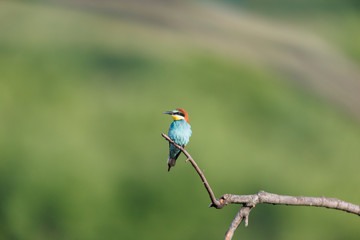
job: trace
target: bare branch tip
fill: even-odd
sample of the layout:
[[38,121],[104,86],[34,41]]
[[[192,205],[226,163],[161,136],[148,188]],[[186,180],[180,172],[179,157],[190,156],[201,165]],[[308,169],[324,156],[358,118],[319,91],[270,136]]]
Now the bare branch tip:
[[245,218],[245,227],[248,227],[248,223],[249,215],[246,215]]

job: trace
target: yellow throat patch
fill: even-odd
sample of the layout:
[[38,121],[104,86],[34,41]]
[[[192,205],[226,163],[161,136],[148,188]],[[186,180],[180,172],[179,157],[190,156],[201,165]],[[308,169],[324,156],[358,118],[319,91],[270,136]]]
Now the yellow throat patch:
[[177,115],[172,115],[172,118],[175,120],[181,120],[185,118]]

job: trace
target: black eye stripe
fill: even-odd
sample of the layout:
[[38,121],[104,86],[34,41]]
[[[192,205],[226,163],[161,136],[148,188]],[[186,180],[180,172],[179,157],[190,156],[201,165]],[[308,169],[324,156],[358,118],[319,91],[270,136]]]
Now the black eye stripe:
[[185,116],[186,115],[181,112],[175,112],[174,115],[179,115],[185,117]]

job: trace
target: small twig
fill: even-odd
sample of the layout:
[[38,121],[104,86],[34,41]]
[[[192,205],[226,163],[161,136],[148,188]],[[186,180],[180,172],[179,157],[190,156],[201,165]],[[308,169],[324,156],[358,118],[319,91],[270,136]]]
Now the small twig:
[[213,206],[216,208],[221,208],[225,205],[220,204],[222,203],[221,199],[219,202],[218,198],[217,200],[213,192],[204,175],[196,163],[185,149],[179,145],[178,145],[165,134],[162,133],[161,135],[167,140],[175,146],[182,151],[187,158],[187,161],[190,161],[192,165],[195,169],[202,180],[203,183],[209,195],[212,202],[211,206]]
[[238,211],[238,213],[237,214],[233,220],[227,232],[226,232],[224,240],[228,240],[232,239],[234,233],[243,220],[245,220],[245,227],[249,226],[248,225],[248,218],[252,207],[244,206]]

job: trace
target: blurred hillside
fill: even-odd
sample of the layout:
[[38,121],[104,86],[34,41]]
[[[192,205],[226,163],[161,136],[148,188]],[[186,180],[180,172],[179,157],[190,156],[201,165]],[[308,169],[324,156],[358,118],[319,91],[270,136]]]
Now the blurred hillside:
[[[282,1],[274,2],[264,16],[251,14],[245,11],[234,11],[217,4],[200,4],[178,1],[150,1],[120,1],[108,0],[100,2],[79,0],[75,1],[54,1],[58,6],[75,8],[84,11],[89,11],[94,14],[115,18],[119,18],[125,21],[166,32],[170,31],[172,35],[180,41],[205,50],[243,59],[256,65],[263,64],[275,71],[283,77],[311,90],[334,103],[360,117],[360,81],[359,64],[348,59],[339,49],[343,47],[344,52],[349,51],[360,56],[360,38],[359,31],[340,32],[347,40],[351,36],[350,46],[356,45],[349,50],[340,43],[334,47],[330,45],[331,41],[324,41],[330,33],[336,36],[339,32],[338,26],[330,30],[328,35],[324,30],[322,35],[315,35],[303,30],[304,27],[313,26],[312,30],[327,29],[328,24],[314,23],[318,20],[300,20],[302,28],[294,29],[294,25],[300,25],[298,14],[292,16],[290,12],[296,12],[296,6],[303,10],[302,18],[306,17],[312,19],[319,14],[324,18],[332,22],[337,21],[336,17],[326,17],[325,12],[336,11],[340,4],[342,11],[350,8],[352,2],[345,2],[341,4],[337,1],[327,4],[319,0],[311,4],[304,2],[300,2],[292,4],[282,4]],[[262,12],[261,5],[268,6],[261,1],[252,3],[244,1],[239,5]],[[270,20],[276,12],[277,20],[282,19],[285,23]],[[289,10],[282,10],[275,6],[289,6]],[[313,6],[312,11],[306,10]],[[349,25],[359,26],[354,23]]]
[[[241,7],[232,8],[214,3],[182,1],[4,1],[0,2],[0,144],[0,239],[221,239],[239,207],[229,206],[221,211],[207,208],[209,199],[193,169],[180,158],[175,168],[168,174],[166,162],[168,145],[159,134],[167,131],[171,120],[160,112],[180,107],[189,111],[193,134],[187,149],[205,173],[217,196],[225,193],[252,194],[261,189],[281,194],[335,197],[358,204],[360,140],[359,63],[349,52],[357,43],[346,44],[338,39],[328,38],[333,30],[316,32],[317,26],[309,27],[307,19],[294,18],[285,23],[282,15],[271,21],[273,13],[262,13],[254,7],[255,14]],[[295,207],[258,206],[252,213],[248,229],[241,226],[234,238],[279,239],[359,239],[359,217],[332,210]],[[336,19],[336,14],[329,10],[327,19]],[[357,25],[345,26],[350,30]]]
[[356,10],[360,10],[360,3],[356,0],[295,0],[291,1],[283,0],[274,0],[270,2],[265,0],[225,0],[227,2],[238,5],[244,8],[250,8],[253,10],[258,11],[260,10],[267,14],[272,12],[276,12],[282,15],[287,14],[292,15],[298,13],[299,15],[303,15],[307,13],[318,13],[328,12],[332,14],[336,11]]
[[297,28],[304,28],[325,39],[343,50],[348,55],[359,63],[360,61],[360,32],[358,28],[360,21],[360,2],[356,0],[316,0],[312,1],[306,0],[295,0],[291,1],[285,0],[276,0],[272,1],[260,0],[227,0],[231,7],[236,7],[239,9],[247,9],[272,19],[277,20]]

